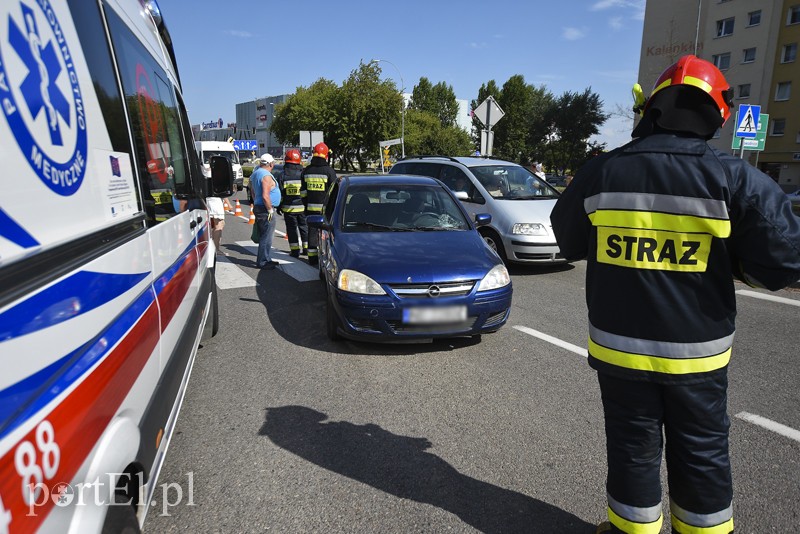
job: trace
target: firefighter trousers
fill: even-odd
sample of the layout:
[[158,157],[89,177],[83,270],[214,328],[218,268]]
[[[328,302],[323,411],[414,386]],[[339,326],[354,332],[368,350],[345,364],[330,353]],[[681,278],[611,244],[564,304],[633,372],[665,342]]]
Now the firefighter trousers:
[[667,465],[672,531],[682,534],[726,534],[733,531],[732,506],[732,482],[729,455],[729,418],[727,414],[727,374],[724,370],[702,382],[693,384],[671,385],[622,379],[598,372],[605,418],[608,469],[607,482],[608,516],[616,532],[658,534],[662,525],[660,467],[663,450]]
[[308,229],[305,214],[301,212],[293,213],[284,211],[283,213],[287,236],[291,252],[299,252],[303,249],[308,247]]

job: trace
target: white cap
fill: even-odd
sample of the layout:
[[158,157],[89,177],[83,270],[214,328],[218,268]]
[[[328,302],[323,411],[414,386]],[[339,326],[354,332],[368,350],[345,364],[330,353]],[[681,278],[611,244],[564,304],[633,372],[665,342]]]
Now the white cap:
[[260,164],[263,165],[269,164],[274,162],[275,161],[273,156],[269,153],[265,153],[260,156]]
[[541,172],[543,169],[543,167],[541,163],[537,163],[536,162],[535,169],[537,172]]

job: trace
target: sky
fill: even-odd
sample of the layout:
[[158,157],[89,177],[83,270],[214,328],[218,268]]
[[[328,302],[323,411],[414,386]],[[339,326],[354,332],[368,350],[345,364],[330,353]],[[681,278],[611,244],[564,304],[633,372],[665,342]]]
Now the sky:
[[[475,100],[481,86],[493,79],[500,88],[511,76],[522,75],[528,84],[545,87],[557,97],[567,91],[582,92],[587,88],[598,94],[607,113],[632,107],[631,87],[637,80],[646,0],[571,0],[567,1],[495,0],[490,2],[471,0],[407,0],[395,3],[360,0],[277,2],[270,0],[159,0],[162,14],[173,39],[185,99],[192,124],[214,121],[235,122],[235,104],[260,98],[294,93],[297,87],[308,87],[322,77],[340,85],[360,63],[381,58],[382,77],[394,80],[398,88],[410,93],[421,77],[451,85],[458,99]],[[617,115],[608,120],[594,139],[606,143],[608,150],[630,141],[631,120]]]

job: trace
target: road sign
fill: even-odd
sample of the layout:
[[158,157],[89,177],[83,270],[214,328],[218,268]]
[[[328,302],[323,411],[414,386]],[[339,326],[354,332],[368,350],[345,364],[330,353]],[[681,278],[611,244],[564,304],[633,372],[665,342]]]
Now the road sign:
[[489,97],[480,104],[474,111],[474,116],[478,118],[488,129],[495,125],[505,114],[491,95]]
[[[754,139],[747,138],[743,139],[740,137],[733,136],[731,149],[740,149],[743,141],[745,150],[764,151],[769,119],[769,114],[764,113],[759,115],[759,119],[756,138]],[[736,123],[738,123],[738,115],[737,119]]]
[[400,144],[402,143],[402,139],[400,138],[395,138],[397,139],[392,139],[378,142],[381,148]]
[[257,140],[233,140],[233,145],[235,150],[240,151],[249,151],[258,150],[258,144]]
[[300,147],[305,148],[310,148],[314,146],[319,143],[324,142],[323,133],[322,131],[299,131],[299,141]]
[[755,138],[757,134],[757,129],[759,121],[760,107],[759,105],[740,104],[737,117],[735,137],[750,138]]

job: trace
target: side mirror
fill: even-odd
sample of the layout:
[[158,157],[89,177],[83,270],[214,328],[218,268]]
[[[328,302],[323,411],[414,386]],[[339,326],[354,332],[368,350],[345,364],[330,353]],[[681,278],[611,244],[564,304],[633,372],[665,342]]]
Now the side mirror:
[[233,186],[234,178],[232,164],[228,158],[221,156],[211,156],[209,163],[211,171],[211,196],[220,197],[229,197],[234,193]]
[[307,225],[312,228],[323,229],[328,229],[328,225],[325,224],[324,217],[321,215],[308,215],[306,218]]
[[484,226],[490,224],[492,220],[492,215],[488,213],[479,213],[475,215],[475,223],[477,227]]

